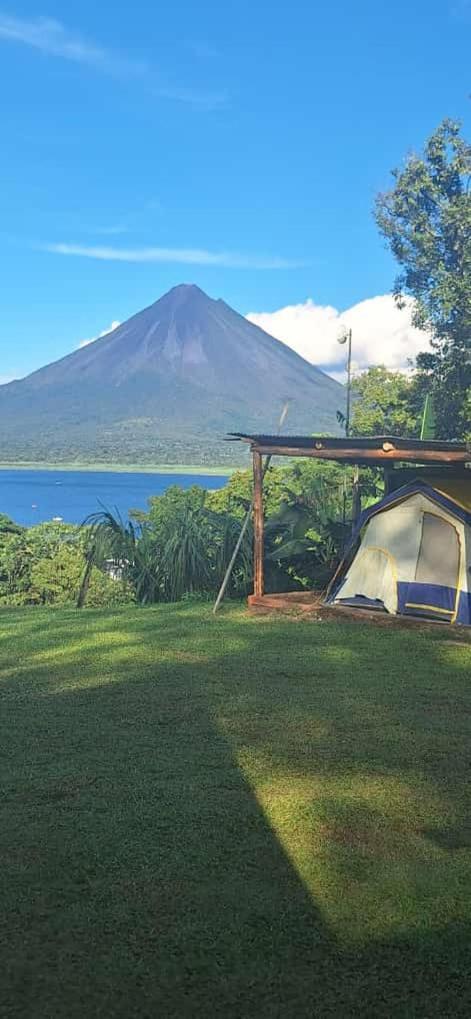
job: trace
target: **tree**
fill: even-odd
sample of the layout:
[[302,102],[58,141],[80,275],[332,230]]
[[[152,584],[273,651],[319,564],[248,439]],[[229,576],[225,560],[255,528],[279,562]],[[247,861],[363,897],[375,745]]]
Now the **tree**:
[[378,435],[385,434],[415,437],[419,438],[421,415],[424,403],[424,395],[416,381],[399,372],[390,371],[383,366],[376,366],[370,368],[353,380],[352,387],[354,398],[351,430],[353,435]]
[[20,534],[24,533],[25,529],[23,526],[16,523],[7,515],[3,513],[0,513],[0,541],[6,536],[13,534]]
[[400,306],[406,294],[413,296],[413,324],[430,332],[432,351],[418,355],[416,367],[435,399],[437,438],[462,438],[466,429],[466,406],[471,379],[471,148],[460,135],[460,124],[445,119],[426,143],[423,156],[410,155],[403,169],[392,171],[395,182],[393,189],[377,197],[376,220],[401,268],[393,290]]
[[[228,513],[242,520],[251,504],[253,489],[253,477],[251,469],[235,471],[222,488],[207,493],[205,505],[218,513]],[[287,467],[274,466],[273,462],[264,478],[264,500],[265,510],[268,515],[274,514],[278,511],[283,500],[283,488],[287,475]]]
[[43,523],[27,529],[14,524],[6,518],[2,523],[0,530],[0,600],[5,600],[12,604],[28,604],[30,600],[32,570],[40,560],[51,559],[62,545],[73,545],[81,542],[79,528],[61,523]]
[[465,424],[464,439],[470,443],[471,443],[471,386],[467,392],[465,402],[465,421],[468,424]]
[[40,559],[32,566],[28,596],[28,601],[33,604],[63,604],[72,603],[76,596],[79,585],[84,563],[84,557],[79,547],[64,543],[55,552],[52,557],[45,557]]
[[72,604],[76,599],[87,570],[87,604],[97,606],[111,606],[133,601],[133,590],[123,581],[112,579],[104,571],[89,563],[87,555],[89,538],[87,530],[73,525],[46,523],[27,529],[13,523],[6,518],[6,522],[0,518],[0,604],[18,605],[57,604]]

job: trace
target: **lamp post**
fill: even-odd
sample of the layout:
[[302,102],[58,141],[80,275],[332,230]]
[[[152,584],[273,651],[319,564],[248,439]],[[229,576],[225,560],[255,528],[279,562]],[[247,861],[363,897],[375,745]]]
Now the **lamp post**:
[[[338,338],[339,344],[343,345],[348,344],[347,349],[347,392],[345,426],[345,432],[347,439],[350,433],[351,393],[352,346],[352,330],[346,328]],[[359,468],[357,463],[353,468],[352,491],[352,529],[353,531],[361,512],[361,498]],[[345,523],[345,510],[346,494],[344,488],[344,503],[343,518]]]
[[339,336],[337,341],[341,345],[348,344],[347,351],[347,393],[346,408],[345,429],[345,433],[348,438],[350,431],[351,394],[351,369],[352,347],[352,329],[345,329],[343,333]]

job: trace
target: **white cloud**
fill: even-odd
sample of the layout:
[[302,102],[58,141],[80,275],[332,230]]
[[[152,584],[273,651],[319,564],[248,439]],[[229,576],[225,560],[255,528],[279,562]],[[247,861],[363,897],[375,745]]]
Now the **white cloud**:
[[76,256],[108,261],[143,263],[173,263],[195,265],[216,266],[229,268],[274,269],[295,268],[300,264],[275,256],[263,256],[224,252],[212,252],[205,249],[181,249],[154,247],[127,249],[106,246],[86,246],[66,243],[42,244],[41,250],[65,256]]
[[58,20],[41,16],[33,18],[20,18],[0,12],[0,39],[29,46],[52,56],[87,65],[104,74],[115,77],[140,79],[155,96],[209,109],[219,106],[226,101],[226,94],[219,92],[209,92],[167,83],[154,69],[144,61],[130,59],[97,44],[70,30]]
[[310,299],[303,304],[284,307],[272,313],[248,313],[247,318],[295,350],[308,361],[320,366],[340,381],[345,381],[345,368],[346,348],[337,342],[339,334],[348,327],[353,330],[352,361],[355,370],[363,370],[372,364],[384,364],[390,369],[406,371],[408,359],[412,359],[421,351],[428,349],[429,341],[427,334],[413,327],[411,323],[411,302],[407,301],[405,309],[398,310],[392,295],[383,295],[364,300],[342,313],[332,306],[317,305]]
[[20,376],[6,375],[0,375],[0,385],[4,385],[17,379]]
[[121,324],[119,320],[114,320],[109,327],[103,330],[96,336],[89,339],[84,339],[79,342],[78,347],[82,348],[109,334],[111,332],[115,330]]

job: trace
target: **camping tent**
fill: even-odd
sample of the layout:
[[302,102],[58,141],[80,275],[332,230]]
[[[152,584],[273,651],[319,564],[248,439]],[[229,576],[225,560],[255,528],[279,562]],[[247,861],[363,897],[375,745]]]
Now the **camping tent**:
[[351,545],[330,586],[326,601],[331,604],[368,607],[393,614],[419,616],[448,623],[471,624],[471,478],[465,472],[459,477],[428,476],[426,481],[419,478],[390,493],[379,502],[365,510],[359,520]]

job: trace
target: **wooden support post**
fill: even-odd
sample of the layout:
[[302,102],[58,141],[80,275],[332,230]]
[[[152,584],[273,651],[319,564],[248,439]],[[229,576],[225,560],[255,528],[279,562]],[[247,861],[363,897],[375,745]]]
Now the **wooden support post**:
[[264,522],[263,499],[263,477],[262,456],[258,451],[253,450],[253,459],[254,497],[253,503],[254,507],[254,595],[260,597],[264,594],[264,576],[263,572],[264,550]]

